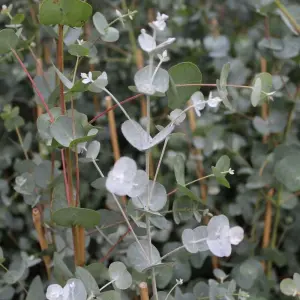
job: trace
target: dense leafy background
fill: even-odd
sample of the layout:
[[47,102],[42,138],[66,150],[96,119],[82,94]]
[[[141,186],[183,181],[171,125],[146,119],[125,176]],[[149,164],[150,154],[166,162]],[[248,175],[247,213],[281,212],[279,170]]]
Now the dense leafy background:
[[[120,30],[120,39],[114,43],[102,42],[90,19],[82,36],[85,40],[94,41],[98,51],[95,57],[82,59],[78,72],[88,72],[91,64],[96,70],[108,72],[109,88],[120,101],[134,95],[127,87],[133,85],[133,78],[136,71],[136,39],[140,31],[158,10],[169,15],[168,35],[177,39],[169,54],[171,59],[164,68],[168,69],[180,62],[194,62],[202,72],[202,83],[216,83],[224,63],[231,62],[228,84],[253,86],[256,74],[268,71],[273,77],[262,79],[265,84],[264,91],[276,91],[272,101],[267,101],[267,116],[263,115],[261,106],[251,106],[251,90],[228,87],[229,99],[235,110],[231,111],[222,104],[216,109],[207,109],[197,121],[196,131],[192,132],[188,119],[177,130],[186,134],[171,137],[158,179],[171,192],[176,186],[174,167],[184,161],[185,183],[195,179],[199,176],[198,166],[199,154],[193,148],[200,148],[205,175],[210,174],[218,159],[223,155],[228,155],[236,175],[227,177],[231,189],[224,188],[213,177],[200,183],[207,192],[207,204],[213,214],[222,213],[230,217],[231,223],[240,225],[245,229],[246,237],[229,259],[221,259],[217,263],[240,287],[251,295],[251,299],[285,299],[279,289],[279,282],[299,271],[299,236],[300,144],[299,140],[300,38],[291,23],[281,18],[274,0],[181,1],[158,0],[154,1],[127,1],[128,8],[139,10],[132,22],[126,18],[125,28],[119,23],[113,24]],[[51,160],[49,148],[39,141],[36,124],[36,97],[21,67],[10,53],[1,56],[0,73],[0,102],[3,120],[0,124],[0,169],[1,173],[0,240],[5,259],[4,265],[9,269],[17,271],[14,278],[1,277],[0,299],[19,299],[18,295],[23,293],[19,281],[27,287],[36,275],[40,275],[45,286],[47,282],[43,262],[35,264],[34,258],[42,257],[32,219],[32,206],[44,207],[44,220],[48,225],[47,233],[56,237],[56,251],[64,253],[64,261],[73,272],[71,229],[51,226],[49,212],[49,181],[51,177]],[[51,64],[55,59],[55,30],[50,26],[38,25],[34,20],[38,7],[35,1],[14,1],[12,15],[24,14],[23,33],[28,40],[18,45],[20,55],[32,75],[36,76],[36,65],[28,49],[28,44],[35,42],[34,50],[42,60],[52,93],[55,89],[55,72]],[[90,164],[80,163],[80,191],[81,207],[100,211],[100,221],[95,217],[90,227],[96,222],[114,245],[126,231],[125,225],[114,225],[123,221],[106,191],[103,183]],[[211,256],[205,253],[190,255],[186,252],[173,257],[174,268],[164,269],[158,279],[159,289],[169,291],[178,277],[184,280],[183,292],[193,292],[198,295],[207,288],[202,282],[214,277]],[[100,261],[105,264],[118,260],[127,264],[126,250],[133,239],[127,235],[107,257],[111,245],[95,230],[86,229],[87,269],[94,275],[98,284],[103,284],[108,277],[103,265],[91,264]],[[173,216],[170,212],[166,229],[156,231],[153,240],[158,249],[164,254],[181,242],[182,229],[194,226],[196,222],[189,213]],[[103,115],[96,123],[100,128],[96,138],[102,143],[98,163],[106,175],[114,161],[110,140],[107,115]],[[104,94],[96,95],[86,91],[75,95],[75,109],[92,119],[97,112],[105,110]],[[142,167],[145,162],[144,156],[129,145],[121,134],[120,125],[125,119],[120,110],[115,109],[121,154],[133,157]],[[55,209],[66,207],[63,180],[58,171],[61,167],[59,152],[55,151],[57,175],[53,183],[53,198]],[[114,20],[116,7],[126,13],[123,1],[95,1],[89,1],[93,7],[93,13],[100,11],[109,20]],[[151,100],[154,124],[166,125],[169,111],[167,96]],[[37,187],[37,196],[24,197],[14,188],[16,177],[22,175],[33,182],[30,193]],[[268,202],[271,209],[271,240],[265,248],[262,243],[264,231],[266,227],[265,218]],[[189,197],[179,193],[169,198],[169,210],[173,205],[182,208],[189,207]],[[298,0],[281,1],[299,25],[300,5]],[[141,119],[141,101],[137,99],[124,105],[131,116],[137,120]],[[57,280],[64,283],[70,276],[57,256],[54,265]],[[65,75],[72,71],[76,60],[65,47]],[[18,143],[15,127],[19,127],[30,159],[25,161],[22,149]],[[194,194],[203,200],[198,182],[190,186]],[[153,148],[153,161],[157,164],[162,146]],[[57,104],[57,92],[48,97],[51,107]],[[207,97],[210,91],[217,92],[214,87],[202,87],[201,91]],[[133,271],[134,282],[144,279],[143,275]],[[2,28],[9,23],[8,16],[1,15]],[[34,78],[42,91],[44,85],[39,76]],[[176,299],[185,299],[177,290]],[[50,246],[48,252],[51,257],[55,249]],[[128,293],[133,295],[137,286],[133,285],[132,291]],[[8,103],[16,109],[9,112]]]

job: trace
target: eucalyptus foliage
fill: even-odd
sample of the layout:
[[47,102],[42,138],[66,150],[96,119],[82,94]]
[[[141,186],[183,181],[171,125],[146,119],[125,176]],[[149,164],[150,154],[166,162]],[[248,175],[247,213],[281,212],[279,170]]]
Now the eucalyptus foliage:
[[0,215],[1,223],[0,242],[0,299],[53,300],[125,300],[140,296],[140,284],[147,282],[149,298],[154,300],[281,299],[300,297],[299,226],[300,157],[299,122],[300,3],[295,0],[242,0],[208,1],[181,0],[111,1],[56,0],[27,1],[19,0],[2,5],[0,34],[1,80]]

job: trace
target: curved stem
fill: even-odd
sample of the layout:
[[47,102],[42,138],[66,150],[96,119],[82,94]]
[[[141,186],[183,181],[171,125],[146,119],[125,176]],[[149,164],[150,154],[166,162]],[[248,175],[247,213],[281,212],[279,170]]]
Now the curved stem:
[[114,101],[115,101],[122,111],[127,118],[127,119],[131,121],[132,120],[126,111],[121,104],[117,99],[110,91],[105,88],[102,89],[107,93],[107,94],[111,96]]
[[[145,258],[149,259],[144,249],[134,231],[130,223],[128,218],[125,213],[125,212],[118,200],[115,194],[111,193],[116,203],[124,218],[127,224],[135,239],[137,243],[140,247],[142,250],[143,255],[144,253]],[[104,174],[103,173],[99,167],[94,159],[93,158],[93,163],[101,177],[104,178],[105,178]]]
[[[182,249],[186,248],[184,246],[183,244],[182,246],[181,246],[177,248],[176,248],[173,250],[169,252],[160,258],[160,262],[161,261],[166,258]],[[157,261],[156,263],[158,263]]]
[[165,300],[167,300],[171,294],[174,289],[179,285],[181,285],[181,283],[180,282],[176,282],[176,283],[169,292],[166,297]]
[[[97,115],[90,121],[88,122],[91,124],[95,122],[96,120],[104,115],[106,115],[109,111],[113,110],[118,107],[120,106],[117,104],[116,104],[111,107],[112,108],[107,109],[103,112]],[[137,94],[137,95],[130,97],[120,102],[120,104],[124,104],[131,101],[136,99],[144,95],[142,94]]]
[[24,147],[23,140],[18,127],[16,127],[16,130],[15,128],[17,134],[20,145],[23,151],[24,155],[27,161],[29,159],[28,154],[25,148]]
[[[272,249],[276,249],[277,238],[280,221],[280,217],[281,213],[280,208],[281,210],[280,204],[281,202],[283,186],[281,185],[280,185],[277,196],[276,203],[275,217],[273,229],[272,234],[271,243],[271,247]],[[268,276],[271,276],[272,265],[272,261],[269,261],[268,264],[267,268],[267,272]]]
[[163,62],[163,60],[160,60],[160,61],[155,69],[151,78],[151,86],[154,80],[155,76],[157,73],[160,67]]
[[108,286],[112,284],[117,280],[115,279],[111,281],[106,284],[99,289],[99,293],[100,292]]
[[153,185],[152,185],[150,193],[149,202],[151,202],[154,186],[157,179],[157,178],[160,168],[162,161],[167,145],[168,141],[169,141],[169,137],[168,136],[165,140],[162,151],[160,157],[156,171],[153,181]]
[[11,49],[12,52],[18,61],[21,66],[23,70],[26,74],[31,83],[32,86],[36,92],[44,107],[49,116],[51,124],[52,123],[54,122],[54,117],[51,112],[44,98],[44,97],[38,88],[28,71],[26,67],[23,63],[16,51],[13,49]]
[[275,3],[277,6],[292,25],[297,33],[300,34],[300,26],[284,5],[279,1],[281,0],[275,0]]
[[74,84],[76,79],[76,75],[79,64],[80,57],[78,55],[76,61],[76,62],[74,70],[73,78],[72,82],[74,86]]

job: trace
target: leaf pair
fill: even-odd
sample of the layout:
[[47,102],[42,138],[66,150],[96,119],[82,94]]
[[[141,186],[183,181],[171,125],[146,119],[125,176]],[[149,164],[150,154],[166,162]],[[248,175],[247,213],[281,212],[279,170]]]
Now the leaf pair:
[[143,128],[140,124],[133,120],[127,120],[122,124],[121,129],[121,130],[123,134],[126,139],[132,146],[141,151],[145,151],[162,142],[167,136],[171,134],[175,127],[175,125],[171,123],[161,130],[157,135],[152,138]]
[[110,27],[104,15],[99,12],[96,12],[93,17],[93,22],[96,29],[100,35],[102,40],[105,42],[114,42],[118,40],[119,38],[119,32],[116,28],[112,27]]

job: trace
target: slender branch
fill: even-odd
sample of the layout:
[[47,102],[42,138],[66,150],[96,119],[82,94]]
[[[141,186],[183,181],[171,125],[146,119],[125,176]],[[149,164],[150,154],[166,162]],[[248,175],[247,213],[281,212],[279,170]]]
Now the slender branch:
[[[115,109],[115,108],[119,107],[119,104],[116,104],[114,105],[108,109],[107,109],[103,112],[97,115],[90,121],[88,122],[91,124],[95,122],[96,120],[105,115],[110,111]],[[136,99],[144,95],[142,94],[137,94],[137,95],[130,97],[120,102],[121,105]]]
[[72,203],[69,192],[68,181],[66,169],[66,162],[65,158],[64,149],[61,149],[61,157],[63,170],[63,174],[65,187],[66,196],[68,204],[69,207],[70,205],[71,207]]
[[113,251],[120,242],[131,232],[130,227],[125,234],[122,235],[119,239],[109,250],[106,255],[102,258],[101,258],[100,262],[103,262],[108,259],[108,258]]
[[99,233],[108,243],[109,244],[112,246],[114,246],[114,243],[109,239],[107,235],[105,235],[101,229],[97,226],[95,226],[96,229]]
[[160,258],[160,262],[161,261],[173,254],[185,248],[183,244],[182,246],[179,247],[174,249],[174,250],[171,251],[166,254]]
[[175,288],[179,285],[181,285],[180,281],[177,281],[176,283],[171,289],[167,295],[165,299],[166,300],[168,300],[169,297]]
[[[271,247],[272,249],[276,249],[277,239],[278,231],[280,222],[281,208],[280,206],[282,195],[283,186],[281,184],[280,186],[277,194],[276,205],[275,216],[274,220],[274,224],[272,234],[271,243]],[[267,272],[268,276],[271,276],[272,265],[272,261],[269,261],[268,263]]]
[[[156,169],[155,175],[153,180],[153,184],[151,188],[150,195],[150,203],[152,198],[154,186],[157,179],[157,178],[160,168],[165,151],[169,140],[169,137],[167,137],[164,142],[163,148],[161,153],[157,168]],[[149,163],[150,165],[150,161],[149,159]]]
[[[131,224],[130,223],[128,217],[127,217],[125,212],[118,200],[115,194],[111,193],[117,205],[125,220],[136,241],[138,245],[139,245],[142,250],[142,252],[144,255],[147,260],[148,258],[148,257],[144,249],[134,231]],[[94,159],[93,158],[93,163],[98,172],[102,178],[106,178],[105,177],[103,173],[99,167]]]
[[284,5],[282,4],[280,0],[275,0],[275,3],[277,6],[289,21],[290,22],[297,33],[300,34],[300,26]]
[[116,103],[122,111],[129,121],[130,120],[131,120],[130,116],[128,114],[121,104],[117,99],[110,91],[105,88],[102,89],[116,102]]
[[23,151],[24,155],[27,161],[29,159],[28,154],[25,148],[24,147],[23,140],[18,127],[16,127],[16,130],[15,128],[17,134],[20,145]]
[[49,116],[51,124],[52,123],[54,122],[54,117],[51,112],[42,94],[35,83],[26,67],[23,63],[16,51],[13,49],[11,49],[12,52],[18,61],[22,68],[25,73],[30,81],[33,88],[36,92],[44,107]]
[[[63,73],[64,68],[64,64],[63,45],[63,25],[59,25],[58,32],[59,38],[58,36],[57,49],[57,63],[59,71]],[[62,81],[60,80],[59,79],[60,94],[59,92],[60,98],[60,103],[61,113],[62,115],[65,114],[66,108],[66,106],[64,98],[64,86]]]
[[99,293],[100,292],[108,286],[112,284],[114,284],[112,283],[116,281],[116,279],[115,279],[111,281],[106,284],[99,289]]

